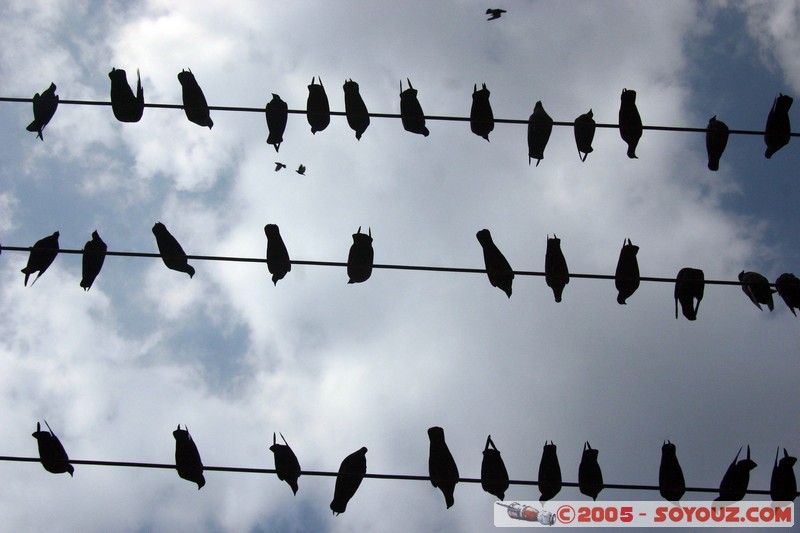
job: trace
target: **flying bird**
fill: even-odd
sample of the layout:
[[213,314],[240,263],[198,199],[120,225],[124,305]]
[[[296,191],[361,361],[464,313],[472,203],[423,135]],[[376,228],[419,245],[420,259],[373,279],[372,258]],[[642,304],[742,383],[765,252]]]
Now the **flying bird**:
[[92,239],[86,242],[83,250],[82,269],[82,278],[80,285],[86,292],[90,289],[95,279],[101,270],[106,256],[107,249],[107,245],[100,237],[96,229],[92,234]]
[[686,267],[681,269],[677,276],[674,292],[675,306],[675,312],[676,320],[678,317],[678,303],[680,303],[683,315],[690,321],[696,320],[701,299],[702,301],[704,290],[704,274],[702,270],[693,268]]
[[277,281],[283,279],[288,272],[291,271],[291,263],[288,252],[280,234],[278,225],[273,224],[266,224],[264,230],[267,240],[266,258],[268,269],[271,274],[274,285],[277,285]]
[[635,151],[643,132],[643,124],[635,102],[636,100],[636,91],[630,90],[624,88],[621,94],[621,103],[619,113],[619,122],[620,134],[623,140],[627,143],[628,147],[627,154],[629,158],[637,158]]
[[314,77],[312,77],[312,81],[308,88],[307,108],[306,110],[307,120],[311,128],[312,134],[326,129],[330,122],[330,108],[328,99],[320,77],[319,84],[314,84]]
[[510,265],[506,259],[494,243],[488,229],[483,229],[475,234],[483,250],[484,262],[488,277],[490,282],[493,287],[498,287],[510,297],[512,293],[512,283],[514,278],[514,274]]
[[191,70],[182,70],[177,76],[182,88],[182,95],[184,111],[188,120],[198,125],[211,129],[213,125],[208,105],[202,90],[198,84]]
[[486,14],[491,16],[486,20],[493,20],[501,17],[503,13],[506,13],[507,11],[503,9],[495,8],[490,8],[486,10]]
[[585,443],[579,468],[578,479],[579,489],[582,494],[592,497],[594,501],[603,489],[603,479],[601,470],[598,461],[599,450],[593,449],[587,441]]
[[367,448],[363,447],[344,458],[340,466],[336,479],[333,499],[330,504],[330,508],[335,516],[345,512],[347,504],[357,491],[367,470],[366,459]]
[[345,112],[348,124],[355,132],[355,135],[358,141],[370,124],[370,117],[366,106],[360,94],[358,84],[351,79],[346,81],[343,86],[345,101]]
[[673,502],[679,501],[685,493],[685,481],[683,473],[676,454],[676,446],[667,439],[662,446],[662,453],[659,471],[659,490],[662,497],[667,500]]
[[126,70],[112,68],[108,75],[111,81],[110,97],[113,114],[118,121],[129,123],[133,123],[137,122],[142,118],[144,109],[144,97],[140,74],[137,68],[137,91],[135,96],[127,81]]
[[179,424],[173,435],[176,441],[175,455],[176,469],[180,477],[197,484],[199,491],[205,484],[205,480],[203,474],[203,466],[199,452],[187,428],[182,430]]
[[615,285],[618,292],[617,303],[625,305],[627,300],[638,288],[640,284],[640,274],[638,264],[637,255],[639,247],[632,244],[629,238],[623,244],[618,261],[615,274]]
[[27,131],[33,132],[37,132],[37,137],[43,141],[43,130],[55,114],[59,101],[59,96],[55,94],[56,88],[55,84],[51,83],[48,89],[40,94],[36,93],[32,99],[34,119],[27,127]]
[[454,491],[459,478],[458,468],[446,443],[443,428],[436,426],[427,429],[430,442],[429,457],[429,474],[431,483],[435,488],[439,488],[444,496],[447,508],[450,508],[454,503]]
[[276,168],[275,166],[275,170],[276,172],[282,169],[287,167],[286,165],[280,162],[275,162]]
[[165,265],[170,269],[189,274],[190,278],[194,276],[195,270],[188,262],[187,256],[179,243],[162,222],[158,222],[153,226],[152,231],[155,236],[160,254]]
[[269,449],[273,452],[275,465],[276,474],[279,480],[284,481],[289,485],[295,495],[298,490],[297,478],[299,478],[301,470],[298,459],[281,433],[284,444],[278,444],[276,440],[276,436],[273,432],[273,444]]
[[796,316],[795,308],[800,308],[800,279],[799,279],[791,273],[783,273],[776,281],[776,288],[778,293],[782,298],[793,314]]
[[484,491],[496,496],[499,500],[503,500],[505,493],[509,486],[509,476],[503,460],[499,451],[496,447],[489,435],[482,453],[483,457],[481,465],[481,485]]
[[770,488],[770,494],[772,501],[794,501],[797,494],[797,484],[793,468],[797,460],[795,457],[790,457],[784,447],[784,457],[780,459],[780,464],[778,461],[779,448],[778,448],[771,477]]
[[374,251],[372,246],[371,227],[368,234],[362,234],[360,225],[356,234],[352,234],[353,242],[350,249],[347,264],[347,272],[349,279],[348,284],[365,282],[371,275],[374,257]]
[[721,121],[717,120],[715,115],[708,122],[706,134],[706,146],[708,157],[708,169],[716,172],[719,168],[719,162],[728,142],[729,133],[729,129],[727,125]]
[[779,96],[774,100],[773,105],[768,115],[764,138],[767,148],[765,152],[765,157],[769,159],[775,153],[789,142],[791,130],[789,116],[788,112],[794,100],[788,95],[779,94]]
[[557,447],[551,440],[550,444],[545,443],[542,456],[539,467],[538,477],[538,481],[540,493],[540,502],[544,502],[549,500],[556,496],[561,489],[562,485],[562,477],[560,467],[557,456]]
[[552,131],[553,125],[553,119],[547,114],[542,105],[541,101],[537,101],[535,105],[533,113],[530,115],[528,123],[528,135],[529,165],[532,158],[537,160],[537,168],[539,163],[544,157],[544,151]]
[[765,276],[755,272],[747,272],[743,271],[739,273],[738,278],[742,285],[743,291],[759,310],[763,310],[760,304],[767,305],[770,311],[774,311],[774,306],[772,294],[776,291],[770,287],[769,282]]
[[746,459],[738,460],[739,455],[741,451],[741,447],[735,458],[728,468],[724,475],[719,487],[719,495],[714,501],[739,501],[743,499],[746,493],[749,482],[750,472],[758,465],[750,459],[750,449],[748,444]]
[[45,423],[49,431],[42,431],[39,422],[37,422],[37,430],[32,435],[37,441],[40,460],[43,467],[49,472],[57,474],[66,472],[73,477],[74,467],[70,464],[68,456],[63,446],[45,419]]
[[560,303],[562,299],[562,293],[565,287],[569,282],[569,273],[566,261],[560,247],[560,239],[554,234],[553,238],[548,237],[546,250],[545,265],[545,276],[546,284],[552,289],[556,303]]
[[306,167],[302,164],[301,163],[296,171],[296,173],[297,173],[301,175],[305,175]]
[[269,132],[268,138],[266,142],[274,146],[276,151],[279,151],[280,145],[283,141],[283,134],[286,127],[288,116],[288,105],[278,95],[273,93],[271,101],[266,104],[265,110],[266,120]]
[[484,82],[481,90],[477,90],[477,86],[475,83],[472,95],[472,105],[470,115],[470,126],[473,133],[489,141],[489,134],[494,130],[494,118],[493,113],[489,99],[490,93]]
[[574,120],[574,135],[579,156],[584,163],[589,153],[593,152],[592,143],[595,134],[596,124],[593,118],[593,112],[591,108],[587,113],[581,115]]
[[407,77],[408,88],[404,91],[400,80],[400,101],[401,119],[404,129],[412,133],[420,134],[427,137],[429,135],[429,131],[425,124],[425,117],[417,96],[418,91],[414,89],[409,79]]
[[30,253],[27,264],[20,272],[25,273],[24,284],[27,287],[27,282],[31,273],[38,272],[36,278],[33,280],[32,285],[48,269],[55,259],[59,251],[59,232],[57,231],[51,235],[37,241],[33,246]]

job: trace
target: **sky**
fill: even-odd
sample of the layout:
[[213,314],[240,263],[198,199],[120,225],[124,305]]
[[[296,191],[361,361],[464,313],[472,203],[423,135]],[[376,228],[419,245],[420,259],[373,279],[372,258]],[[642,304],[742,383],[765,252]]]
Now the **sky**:
[[[511,298],[489,284],[485,274],[376,270],[365,284],[349,284],[343,268],[296,265],[275,287],[265,264],[191,261],[197,272],[192,279],[150,258],[109,257],[90,291],[80,289],[80,256],[62,254],[32,288],[21,283],[27,254],[3,250],[0,267],[0,455],[36,457],[35,423],[47,419],[73,459],[172,463],[174,428],[186,423],[206,465],[272,468],[271,434],[282,431],[305,470],[336,470],[345,456],[366,445],[368,472],[427,475],[428,427],[441,425],[462,477],[479,477],[483,446],[490,433],[513,479],[535,479],[545,439],[557,445],[564,481],[575,481],[584,441],[598,449],[605,482],[655,485],[663,440],[675,442],[688,486],[716,487],[740,446],[750,445],[755,462],[749,487],[767,490],[776,447],[800,454],[797,389],[800,324],[779,298],[773,312],[757,310],[737,286],[708,285],[695,322],[674,318],[673,285],[647,282],[621,307],[611,280],[572,279],[558,304],[541,277],[516,276]],[[278,224],[292,260],[345,261],[356,228],[371,228],[376,263],[483,268],[476,232],[487,227],[514,270],[542,271],[547,235],[558,234],[571,273],[613,274],[624,238],[636,243],[642,276],[674,277],[683,266],[702,268],[707,279],[735,280],[740,270],[758,271],[774,282],[782,272],[800,272],[797,244],[798,139],[767,160],[760,136],[731,136],[718,173],[707,170],[704,134],[645,131],[633,161],[615,129],[598,129],[587,162],[579,161],[571,128],[555,127],[539,167],[528,164],[525,124],[497,124],[487,143],[462,122],[428,121],[429,137],[404,132],[399,120],[375,117],[359,142],[342,116],[313,136],[303,114],[291,114],[279,154],[268,144],[263,114],[212,111],[213,130],[191,124],[180,110],[147,108],[139,124],[119,124],[108,107],[61,105],[40,140],[24,129],[33,118],[30,104],[0,102],[0,244],[25,247],[58,230],[61,248],[81,249],[96,228],[111,250],[157,252],[152,225],[162,221],[191,255],[265,257],[264,224]],[[621,89],[634,89],[644,124],[703,128],[713,114],[733,129],[761,130],[777,94],[800,95],[800,7],[793,1],[638,1],[394,2],[84,2],[9,0],[0,5],[0,96],[29,97],[56,82],[61,99],[109,100],[111,67],[141,72],[146,102],[180,104],[179,71],[191,68],[210,105],[262,107],[277,93],[293,109],[304,109],[311,78],[320,75],[334,111],[344,110],[342,82],[353,78],[372,113],[399,113],[399,81],[411,79],[426,115],[469,116],[473,84],[487,84],[496,118],[527,119],[538,100],[556,121],[570,121],[592,108],[597,123],[616,123]],[[458,484],[452,509],[427,481],[365,480],[343,515],[331,516],[334,478],[301,476],[297,496],[274,476],[208,472],[202,491],[170,471],[77,465],[74,478],[52,475],[35,463],[0,464],[0,517],[8,531],[324,531],[486,531],[492,528],[494,498],[474,484]],[[657,499],[657,494],[605,489],[599,500]],[[536,487],[511,486],[506,500],[537,500]],[[486,21],[488,6],[508,9],[499,20]],[[575,488],[563,488],[559,499],[586,499]],[[692,492],[683,499],[711,499]]]

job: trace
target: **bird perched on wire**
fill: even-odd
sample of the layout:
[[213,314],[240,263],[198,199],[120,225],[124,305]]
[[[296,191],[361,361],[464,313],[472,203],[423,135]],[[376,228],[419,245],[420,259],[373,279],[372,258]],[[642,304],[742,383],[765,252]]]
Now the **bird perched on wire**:
[[187,256],[183,249],[177,240],[167,229],[163,223],[158,222],[153,226],[152,231],[156,239],[159,252],[165,265],[170,269],[189,274],[190,278],[194,276],[195,270],[188,262]]
[[269,132],[267,142],[275,147],[277,153],[283,140],[283,134],[285,130],[288,118],[288,104],[284,101],[278,95],[273,93],[271,101],[266,104],[265,111],[266,120]]
[[59,96],[55,94],[56,88],[55,84],[51,83],[48,89],[41,93],[36,93],[32,99],[34,119],[27,127],[27,131],[37,132],[37,137],[43,141],[43,130],[55,114],[59,101]]
[[298,459],[281,433],[284,444],[278,444],[275,433],[273,433],[273,444],[269,449],[273,452],[274,456],[276,474],[279,480],[284,481],[289,485],[295,495],[298,490],[297,478],[299,478],[301,470]]
[[619,122],[620,134],[623,140],[628,144],[627,156],[632,159],[637,158],[635,151],[643,132],[643,126],[641,118],[636,105],[636,91],[623,88],[621,95],[621,100],[619,114]]
[[205,481],[203,473],[203,464],[198,450],[187,428],[182,430],[179,424],[173,435],[176,441],[175,457],[176,465],[176,469],[180,477],[197,484],[199,490],[205,485]]
[[335,516],[345,512],[347,504],[357,491],[367,470],[366,459],[367,448],[363,447],[349,455],[342,461],[336,479],[334,491],[334,498],[330,504],[330,508]]
[[82,278],[80,285],[84,290],[88,291],[91,287],[95,279],[101,270],[107,253],[107,245],[100,237],[96,229],[92,234],[92,239],[86,243],[83,250],[82,271]]
[[182,95],[184,111],[188,120],[198,125],[211,129],[213,126],[213,122],[210,116],[210,110],[202,90],[196,80],[191,70],[182,70],[177,76],[182,88]]
[[761,304],[767,305],[769,310],[773,312],[774,306],[772,294],[777,292],[770,287],[769,281],[761,274],[754,272],[749,272],[742,271],[737,277],[742,284],[742,290],[754,304],[762,311]]
[[454,503],[454,490],[459,478],[459,471],[452,455],[446,443],[443,428],[435,426],[428,429],[428,434],[430,442],[429,457],[429,471],[430,481],[433,486],[440,489],[444,496],[447,508],[450,508]]
[[296,173],[297,173],[301,175],[305,175],[306,167],[302,164],[301,163],[296,171]]
[[27,286],[27,281],[32,273],[37,272],[37,275],[32,284],[48,269],[55,259],[59,251],[59,245],[58,240],[60,232],[56,231],[53,234],[38,241],[32,247],[26,267],[20,271],[25,274],[24,285]]
[[501,17],[503,13],[506,13],[507,11],[503,9],[495,8],[490,8],[486,10],[486,14],[491,16],[486,20],[493,20]]
[[144,95],[139,72],[137,69],[137,91],[135,96],[132,89],[128,83],[125,70],[113,68],[108,75],[111,81],[111,87],[110,94],[112,109],[114,115],[116,119],[122,122],[133,123],[137,122],[142,118],[144,109]]
[[287,167],[286,165],[280,162],[275,162],[276,168],[275,166],[275,170],[276,172],[282,169]]
[[42,431],[39,423],[37,421],[37,430],[32,435],[37,441],[40,458],[40,462],[47,471],[53,473],[68,473],[73,477],[74,468],[69,462],[68,456],[63,446],[45,419],[45,423],[49,431]]
[[488,277],[492,286],[500,288],[510,298],[512,291],[512,286],[514,275],[512,268],[505,257],[495,244],[488,229],[483,229],[475,234],[483,250],[484,262]]

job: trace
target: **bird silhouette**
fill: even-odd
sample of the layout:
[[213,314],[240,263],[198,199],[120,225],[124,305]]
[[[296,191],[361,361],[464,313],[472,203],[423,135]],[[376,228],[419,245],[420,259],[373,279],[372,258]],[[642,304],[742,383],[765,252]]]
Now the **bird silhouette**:
[[719,162],[728,142],[729,133],[729,129],[727,125],[721,121],[717,120],[715,115],[708,122],[706,134],[706,146],[708,157],[708,169],[716,172],[719,168]]
[[45,419],[45,423],[49,431],[42,431],[39,422],[37,422],[37,429],[32,435],[37,441],[40,460],[43,467],[49,472],[57,474],[66,472],[73,477],[74,467],[69,463],[69,458],[63,446]]
[[473,133],[489,141],[489,134],[494,128],[494,118],[493,113],[489,99],[490,93],[484,82],[481,90],[477,90],[477,86],[475,83],[472,95],[472,105],[470,115],[470,126]]
[[301,163],[296,171],[296,173],[297,173],[301,175],[305,175],[306,167],[302,164]]
[[86,292],[90,289],[95,279],[101,270],[106,256],[107,246],[101,238],[96,230],[92,234],[91,240],[87,241],[83,249],[82,272],[82,278],[80,285]]
[[535,105],[533,113],[530,115],[528,123],[528,135],[529,165],[532,158],[537,160],[537,168],[539,163],[544,157],[544,151],[552,131],[553,123],[553,119],[547,114],[542,105],[541,101],[537,101]]
[[55,259],[59,251],[59,244],[58,240],[60,233],[57,231],[51,235],[41,239],[36,242],[31,249],[27,264],[20,272],[25,273],[24,281],[24,285],[27,286],[27,282],[31,274],[38,272],[36,278],[33,280],[32,285],[48,269]]
[[791,273],[783,273],[776,281],[776,288],[778,293],[782,298],[793,314],[796,316],[795,308],[800,308],[800,279],[799,279]]
[[743,499],[746,493],[749,482],[750,472],[758,465],[750,459],[750,449],[748,444],[746,458],[741,460],[737,461],[741,451],[741,447],[735,458],[728,468],[724,475],[719,487],[719,495],[714,501],[739,501]]
[[581,115],[574,120],[574,135],[578,152],[582,162],[585,162],[587,155],[593,151],[592,142],[595,134],[596,124],[593,118],[593,113],[591,109],[586,113]]
[[335,516],[345,512],[347,504],[357,491],[367,470],[366,459],[367,448],[363,447],[344,458],[340,466],[336,479],[333,499],[330,504],[330,508]]
[[32,99],[34,119],[27,127],[27,131],[33,132],[37,132],[37,137],[43,141],[43,131],[45,127],[53,117],[57,109],[59,101],[59,96],[55,94],[56,88],[55,84],[51,83],[48,89],[41,93],[36,93]]
[[173,434],[176,441],[175,455],[176,469],[180,477],[197,484],[199,491],[205,484],[205,480],[203,474],[203,466],[198,449],[187,428],[182,430],[179,424]]
[[268,224],[263,228],[267,239],[266,257],[268,269],[271,274],[274,285],[277,285],[277,281],[283,279],[288,272],[291,271],[291,263],[288,252],[280,234],[278,225],[272,224]]
[[618,261],[615,274],[615,285],[618,292],[617,302],[622,305],[626,304],[626,300],[637,290],[640,284],[640,274],[638,264],[637,255],[639,247],[631,243],[629,238],[623,244]]
[[345,101],[345,112],[348,124],[355,132],[355,137],[359,140],[370,124],[370,117],[366,106],[360,94],[359,85],[351,79],[346,81],[343,86]]
[[267,143],[275,147],[276,152],[279,152],[280,145],[283,141],[283,134],[286,127],[288,116],[288,105],[278,95],[273,93],[271,101],[266,104],[265,110],[266,120],[269,132]]
[[505,493],[509,486],[509,476],[503,460],[499,451],[496,447],[489,435],[482,453],[483,457],[481,465],[481,485],[484,491],[496,496],[499,500],[503,500]]
[[281,433],[284,444],[278,444],[276,440],[276,436],[273,432],[273,444],[270,448],[274,455],[275,468],[278,479],[287,483],[290,487],[296,496],[298,489],[297,481],[300,475],[301,469],[298,459]]
[[137,91],[135,96],[128,83],[125,70],[112,68],[108,75],[111,81],[110,97],[113,114],[118,121],[129,123],[133,123],[137,122],[142,118],[144,109],[144,95],[139,72],[137,69]]
[[309,94],[307,100],[306,114],[308,123],[311,127],[312,134],[326,129],[330,122],[330,108],[328,99],[320,77],[319,84],[314,84],[314,77],[312,77],[312,81],[308,88]]
[[160,254],[165,265],[170,269],[186,273],[192,278],[196,270],[192,266],[188,264],[188,259],[183,249],[175,237],[169,232],[164,224],[158,222],[153,226],[152,231],[155,236]]
[[560,247],[561,240],[554,234],[553,238],[548,237],[546,250],[545,265],[545,276],[546,284],[552,289],[556,303],[561,302],[563,290],[569,282],[569,273],[566,261]]
[[507,11],[503,9],[495,8],[490,8],[486,10],[486,14],[491,16],[486,20],[493,20],[501,17],[503,13],[506,13]]
[[561,489],[562,485],[562,479],[560,467],[557,456],[557,447],[551,440],[550,444],[545,443],[542,456],[539,467],[538,480],[540,494],[540,502],[544,502],[549,500],[556,496]]
[[592,497],[594,501],[603,489],[603,479],[601,470],[598,461],[599,450],[593,449],[587,441],[585,443],[579,468],[578,479],[579,489],[582,494]]
[[789,116],[788,112],[794,100],[788,95],[779,94],[779,96],[774,100],[773,105],[768,115],[764,138],[767,148],[765,152],[765,157],[769,159],[774,154],[789,142],[791,130]]
[[483,229],[475,234],[483,250],[484,262],[488,277],[492,286],[500,288],[510,298],[512,291],[512,283],[514,278],[514,274],[510,265],[506,259],[494,243],[488,229]]
[[276,172],[282,169],[287,167],[286,165],[280,162],[275,162],[276,168],[275,166],[275,170]]
[[662,452],[659,470],[659,490],[662,497],[667,500],[673,502],[679,501],[685,493],[685,481],[683,473],[676,454],[676,446],[667,439],[662,446]]
[[210,117],[210,110],[202,90],[198,84],[191,70],[183,70],[177,76],[182,88],[182,97],[184,110],[188,120],[198,125],[211,129],[214,123]]
[[425,124],[425,117],[417,96],[418,91],[414,89],[409,79],[407,77],[408,88],[403,90],[401,80],[400,85],[400,101],[401,119],[404,129],[412,133],[420,134],[427,137],[429,135],[429,131]]
[[742,285],[742,290],[754,304],[762,311],[761,304],[767,305],[770,311],[774,311],[774,306],[772,294],[777,291],[770,288],[769,282],[765,276],[755,272],[747,272],[743,271],[739,273],[738,278]]
[[690,321],[696,320],[701,299],[702,301],[704,290],[704,274],[702,270],[693,268],[686,267],[681,269],[677,276],[674,292],[675,306],[675,312],[676,320],[678,317],[678,303],[680,303],[683,315]]
[[621,94],[621,103],[619,113],[619,122],[620,134],[623,140],[627,143],[628,147],[627,154],[629,158],[637,158],[635,151],[643,132],[643,126],[641,118],[636,105],[636,91],[630,90],[624,88]]
[[443,428],[435,426],[427,430],[430,442],[429,457],[429,474],[431,483],[435,488],[439,488],[444,496],[447,508],[450,508],[454,503],[454,491],[459,478],[458,468],[446,443]]
[[784,447],[784,457],[780,459],[780,464],[778,461],[779,448],[778,448],[771,477],[770,488],[770,494],[772,501],[794,501],[797,495],[797,484],[793,468],[797,460],[795,457],[791,457]]
[[360,225],[357,233],[352,235],[353,239],[353,243],[350,249],[347,264],[347,272],[349,279],[348,284],[365,282],[371,275],[373,266],[374,254],[372,246],[371,227],[368,234],[362,234]]

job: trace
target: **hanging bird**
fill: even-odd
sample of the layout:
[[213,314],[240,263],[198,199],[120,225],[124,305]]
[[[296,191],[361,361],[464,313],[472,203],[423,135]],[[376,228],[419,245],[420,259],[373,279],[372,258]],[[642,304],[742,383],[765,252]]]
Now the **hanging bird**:
[[214,126],[210,114],[209,107],[202,90],[198,84],[191,70],[183,70],[177,76],[182,88],[182,95],[184,111],[188,120],[198,125],[206,127],[210,129]]
[[596,124],[593,118],[593,113],[591,108],[588,113],[583,114],[576,118],[574,122],[574,135],[578,152],[582,162],[585,162],[587,155],[593,151],[592,142],[595,134]]
[[562,479],[560,467],[557,456],[557,448],[551,440],[550,444],[545,443],[542,456],[539,467],[538,479],[540,494],[540,502],[544,502],[549,500],[556,496],[561,489],[562,485]]
[[287,273],[291,271],[291,262],[285,245],[280,234],[278,225],[272,224],[268,224],[264,226],[264,231],[267,238],[267,244],[266,257],[268,269],[272,275],[272,281],[276,287],[277,281],[283,279]]
[[140,75],[137,68],[137,92],[135,96],[128,83],[125,70],[112,68],[108,75],[111,81],[111,87],[110,94],[112,110],[116,119],[122,122],[131,123],[137,122],[142,118],[144,109],[144,98]]
[[152,231],[155,236],[160,254],[165,265],[170,269],[189,274],[190,278],[194,275],[195,269],[188,264],[188,260],[186,255],[180,244],[161,222],[158,222],[153,226]]
[[90,289],[95,279],[101,270],[106,256],[107,246],[101,238],[96,230],[92,234],[92,239],[86,242],[83,250],[82,271],[82,278],[80,285],[86,292]]
[[770,288],[769,282],[765,276],[755,272],[747,272],[743,271],[739,273],[738,278],[742,285],[742,290],[759,309],[763,310],[760,304],[767,305],[770,311],[774,311],[774,306],[772,294],[777,291]]
[[57,474],[66,472],[73,477],[74,467],[70,464],[68,456],[63,446],[45,419],[45,423],[49,431],[42,431],[39,422],[37,422],[37,430],[32,435],[37,441],[40,460],[43,467],[49,472]]
[[618,292],[617,302],[622,305],[626,305],[626,299],[633,295],[640,285],[640,275],[637,258],[639,247],[632,244],[629,238],[623,244],[618,261],[615,274],[615,285]]
[[668,501],[675,502],[679,501],[685,493],[685,482],[683,473],[676,454],[676,446],[668,440],[662,446],[662,452],[661,461],[659,469],[659,488],[661,496]]
[[486,84],[483,82],[481,90],[477,90],[477,86],[475,83],[472,95],[472,105],[470,115],[470,126],[473,133],[489,141],[489,134],[494,128],[494,118],[493,113],[489,99],[490,95],[490,91],[486,88]]
[[51,235],[41,239],[34,244],[30,253],[26,267],[20,271],[25,274],[24,285],[27,286],[27,282],[31,274],[38,272],[36,278],[33,280],[32,285],[45,272],[55,259],[59,251],[59,245],[58,240],[60,232],[56,231]]
[[729,129],[727,125],[721,121],[717,120],[715,115],[708,122],[706,134],[706,146],[708,157],[708,169],[716,172],[719,168],[719,162],[728,142],[729,133]]
[[533,113],[530,115],[528,125],[528,135],[529,165],[531,159],[537,159],[537,168],[539,163],[544,157],[544,151],[552,131],[553,123],[553,119],[547,114],[542,105],[541,101],[537,101],[535,105]]
[[197,484],[199,491],[205,484],[205,480],[203,474],[203,465],[197,448],[187,428],[182,430],[179,424],[173,435],[176,441],[175,457],[176,465],[176,469],[180,477]]
[[328,99],[320,77],[319,84],[314,84],[314,78],[312,75],[312,82],[308,86],[309,94],[307,100],[307,106],[306,113],[308,122],[311,127],[312,134],[326,129],[330,122],[330,108]]
[[267,143],[273,145],[278,153],[280,145],[283,141],[283,134],[286,127],[288,116],[288,105],[278,95],[273,93],[271,102],[266,103],[265,112],[269,133]]
[[273,432],[273,444],[270,448],[274,455],[275,467],[276,473],[279,480],[284,481],[289,485],[295,495],[298,490],[297,478],[299,478],[301,470],[298,459],[281,433],[284,444],[278,444],[276,440],[276,436]]
[[[702,301],[704,290],[704,274],[702,270],[693,268],[686,267],[681,269],[677,276],[674,292],[676,320],[678,317],[678,303],[680,302],[683,315],[690,321],[696,320],[701,299]],[[696,298],[696,305],[694,301]]]
[[635,151],[643,132],[643,125],[635,102],[636,98],[636,91],[630,90],[624,88],[621,95],[621,103],[619,113],[619,122],[620,134],[622,138],[628,145],[627,154],[629,158],[637,158]]
[[494,8],[490,8],[486,10],[486,14],[491,16],[486,20],[493,20],[501,17],[502,14],[507,12],[507,11],[503,9]]
[[797,484],[794,472],[793,467],[797,460],[795,457],[790,457],[784,447],[784,456],[778,463],[778,453],[780,448],[778,448],[771,477],[770,488],[770,494],[772,501],[794,501],[797,494]]
[[302,164],[301,163],[296,171],[296,173],[297,173],[301,175],[305,175],[306,167]]
[[565,287],[569,282],[569,273],[566,261],[560,247],[560,239],[554,234],[553,238],[548,237],[546,250],[545,267],[545,276],[546,284],[552,289],[556,303],[561,302],[562,298],[562,293]]
[[350,79],[345,82],[343,87],[345,99],[345,111],[348,124],[355,132],[355,135],[358,141],[370,124],[370,117],[366,106],[360,94],[358,84]]
[[55,114],[59,101],[59,96],[55,94],[56,88],[56,84],[52,83],[42,94],[36,93],[32,99],[34,119],[27,127],[27,131],[33,132],[37,132],[37,137],[43,141],[43,130]]
[[765,131],[764,139],[767,146],[765,153],[765,157],[769,159],[775,153],[789,142],[791,129],[789,116],[788,112],[794,100],[788,95],[779,94],[779,96],[774,100],[773,105],[768,115]]
[[509,476],[500,453],[489,435],[485,445],[481,467],[481,485],[483,490],[495,496],[500,500],[504,499],[505,492],[509,486]]
[[282,169],[287,167],[286,165],[280,162],[275,162],[276,168],[275,166],[275,170],[276,172]]
[[791,273],[783,273],[776,281],[776,288],[778,293],[783,299],[786,304],[790,309],[793,315],[797,316],[795,312],[795,308],[800,308],[800,279],[799,279]]
[[405,91],[402,88],[402,80],[400,83],[400,99],[401,119],[404,130],[414,133],[420,134],[426,137],[429,135],[429,131],[425,125],[425,117],[422,109],[417,97],[417,90],[413,88],[409,79],[407,77],[408,87]]
[[603,489],[603,479],[601,470],[598,461],[599,450],[593,449],[587,441],[585,443],[579,468],[578,479],[579,489],[582,494],[592,497],[594,501]]
[[357,491],[367,470],[366,459],[367,448],[363,447],[347,456],[341,463],[336,479],[333,499],[330,505],[330,508],[335,516],[345,512],[347,504]]
[[493,287],[498,287],[510,297],[512,293],[512,283],[514,278],[514,274],[510,265],[506,259],[494,243],[488,229],[483,229],[475,234],[483,250],[484,262],[488,277],[490,282]]
[[439,488],[444,496],[447,508],[450,508],[454,503],[454,491],[459,479],[459,474],[457,466],[449,449],[446,443],[443,428],[435,426],[427,430],[430,442],[429,457],[429,474],[431,483],[435,488]]
[[353,243],[350,249],[347,264],[347,272],[349,279],[348,284],[365,282],[371,275],[373,266],[374,252],[372,246],[371,227],[368,234],[364,234],[360,232],[360,225],[357,233],[352,235],[353,239]]
[[741,451],[741,447],[735,458],[728,468],[719,486],[719,495],[714,501],[739,501],[743,499],[746,493],[749,482],[750,472],[758,465],[750,459],[750,449],[748,444],[746,458],[736,462]]

